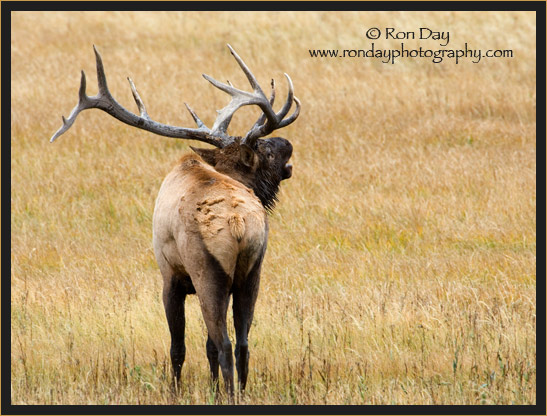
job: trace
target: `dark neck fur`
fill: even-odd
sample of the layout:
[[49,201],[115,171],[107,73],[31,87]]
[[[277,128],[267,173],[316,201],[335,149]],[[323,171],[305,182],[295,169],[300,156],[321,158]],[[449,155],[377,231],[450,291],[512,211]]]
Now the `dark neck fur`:
[[260,200],[263,205],[268,212],[272,212],[278,199],[277,194],[279,190],[279,185],[282,179],[274,177],[270,172],[260,170],[256,172],[256,177],[251,186],[255,194]]

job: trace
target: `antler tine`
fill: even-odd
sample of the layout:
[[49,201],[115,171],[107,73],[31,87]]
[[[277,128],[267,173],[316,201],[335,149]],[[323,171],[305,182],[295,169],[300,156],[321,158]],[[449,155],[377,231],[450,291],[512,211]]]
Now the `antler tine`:
[[[245,142],[253,146],[257,139],[266,135],[277,129],[284,127],[294,122],[299,115],[301,106],[300,102],[294,95],[293,86],[292,81],[288,74],[284,74],[287,79],[289,87],[287,99],[280,111],[275,115],[275,119],[273,122],[269,119],[265,124],[259,123],[260,117],[256,124],[249,131],[245,137]],[[296,103],[296,108],[293,114],[285,120],[284,118],[292,106],[293,101]]]
[[225,133],[228,127],[234,113],[241,107],[247,105],[258,105],[262,110],[268,120],[275,124],[276,116],[271,104],[265,95],[253,74],[243,61],[229,44],[227,46],[246,76],[253,89],[252,93],[240,90],[234,87],[231,83],[227,84],[222,83],[203,73],[203,77],[216,87],[232,96],[232,99],[228,105],[222,109],[218,111],[218,115],[212,128],[213,134],[218,132]]
[[203,73],[203,77],[216,87],[232,96],[232,99],[228,105],[222,109],[218,111],[218,115],[212,128],[213,134],[218,133],[226,133],[228,127],[234,113],[241,107],[247,105],[259,105],[266,115],[270,114],[271,118],[276,116],[272,109],[268,110],[268,101],[261,90],[254,93],[250,93],[245,91],[240,90],[230,85],[224,84]]
[[63,115],[62,118],[63,124],[51,138],[50,143],[54,141],[71,127],[75,120],[77,116],[80,112],[88,107],[88,98],[86,94],[86,80],[85,73],[82,69],[81,74],[81,82],[79,90],[79,101],[72,111],[67,120]]
[[301,105],[300,101],[297,97],[293,97],[294,101],[296,105],[296,108],[292,115],[286,119],[282,120],[279,125],[278,128],[286,127],[288,125],[295,121],[298,117],[300,113]]
[[199,128],[201,128],[208,129],[204,123],[201,120],[190,106],[186,103],[184,103],[186,107],[192,116],[198,127]]
[[[272,107],[274,103],[276,94],[275,91],[275,82],[273,78],[271,81],[271,94],[269,102]],[[266,116],[265,113],[262,113],[259,118],[255,123],[251,130],[259,127],[263,125],[266,120]]]
[[251,85],[254,91],[260,94],[260,96],[266,98],[258,82],[250,70],[241,58],[229,44],[227,44],[230,51],[245,74]]
[[140,117],[127,110],[116,101],[108,89],[104,68],[101,57],[97,49],[93,46],[96,59],[97,77],[99,90],[96,96],[86,96],[86,78],[83,70],[79,92],[79,102],[66,120],[63,116],[63,126],[50,138],[51,143],[70,128],[81,111],[91,108],[97,108],[109,114],[115,118],[131,126],[146,130],[164,136],[182,139],[192,139],[208,143],[218,147],[224,147],[234,141],[233,137],[228,136],[221,131],[213,132],[204,125],[194,112],[190,111],[198,125],[198,129],[186,128],[159,123],[149,118],[143,102],[138,93],[132,80],[128,78],[135,101],[140,113]]
[[149,120],[150,118],[147,112],[143,102],[139,95],[133,82],[130,77],[127,77],[128,81],[129,81],[133,96],[135,100],[140,113],[140,116],[144,118]]
[[284,105],[280,111],[276,114],[277,119],[281,121],[286,115],[290,109],[291,108],[294,95],[294,90],[292,81],[288,74],[284,73],[284,74],[287,79],[289,87],[287,99]]
[[110,92],[109,92],[106,79],[106,75],[104,69],[101,57],[94,44],[93,46],[94,52],[96,57],[96,61],[97,77],[98,82],[99,94],[97,95],[111,96]]

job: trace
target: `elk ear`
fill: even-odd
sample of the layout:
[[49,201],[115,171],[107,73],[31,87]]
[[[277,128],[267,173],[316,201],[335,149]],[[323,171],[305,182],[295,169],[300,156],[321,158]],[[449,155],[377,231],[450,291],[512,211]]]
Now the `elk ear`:
[[216,166],[216,159],[217,149],[213,149],[195,148],[191,146],[189,147],[197,154],[207,163],[212,166]]
[[258,157],[252,148],[245,144],[241,144],[240,147],[240,159],[243,164],[248,167],[252,169],[255,169],[258,163]]

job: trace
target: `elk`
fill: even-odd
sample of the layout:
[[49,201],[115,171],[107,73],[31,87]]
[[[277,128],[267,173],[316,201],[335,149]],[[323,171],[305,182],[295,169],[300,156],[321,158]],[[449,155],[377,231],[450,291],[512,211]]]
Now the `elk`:
[[[229,104],[219,111],[212,128],[208,128],[186,103],[187,108],[198,128],[177,127],[156,122],[150,118],[132,80],[128,79],[140,116],[128,111],[115,100],[108,88],[101,56],[94,45],[99,92],[94,96],[86,96],[86,76],[82,70],[78,103],[68,118],[62,117],[63,125],[51,138],[51,143],[71,127],[80,111],[97,107],[125,124],[165,136],[181,139],[192,139],[213,145],[215,148],[191,148],[194,153],[184,155],[163,181],[156,200],[153,218],[153,246],[156,259],[163,278],[163,301],[171,338],[170,352],[175,386],[180,382],[181,371],[185,356],[185,299],[188,294],[197,294],[208,334],[206,350],[213,382],[218,387],[219,365],[227,393],[233,398],[234,384],[232,346],[228,335],[226,319],[229,299],[233,295],[233,315],[236,337],[235,355],[239,389],[243,391],[247,383],[249,357],[248,338],[259,288],[260,275],[268,238],[268,214],[275,206],[280,182],[292,176],[292,165],[288,163],[293,151],[291,143],[282,137],[263,137],[296,121],[300,111],[300,101],[294,96],[291,78],[285,73],[288,83],[288,93],[286,101],[278,112],[274,112],[275,82],[271,81],[271,94],[268,99],[250,70],[231,46],[227,46],[252,86],[252,93],[237,89],[228,81],[227,85],[203,74],[206,80],[232,97]],[[226,133],[232,117],[239,107],[256,104],[263,112],[245,136],[232,136]],[[286,117],[295,102],[294,113]]]

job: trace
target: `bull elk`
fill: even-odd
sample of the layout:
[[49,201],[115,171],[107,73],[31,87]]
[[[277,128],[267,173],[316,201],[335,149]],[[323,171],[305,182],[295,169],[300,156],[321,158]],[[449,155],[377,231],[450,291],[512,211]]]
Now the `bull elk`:
[[[236,338],[235,354],[239,388],[244,391],[247,382],[249,354],[248,347],[248,336],[258,292],[261,268],[267,244],[268,230],[267,212],[273,209],[281,181],[292,177],[292,166],[288,163],[293,151],[290,141],[280,137],[261,138],[294,122],[300,113],[300,101],[294,96],[292,81],[285,73],[289,85],[287,100],[278,112],[274,112],[275,85],[272,79],[270,98],[266,97],[253,74],[231,46],[227,46],[251,84],[252,93],[237,89],[229,82],[224,84],[204,74],[206,80],[231,96],[230,104],[220,110],[212,128],[208,128],[190,107],[185,104],[198,128],[177,127],[156,122],[150,118],[132,80],[128,79],[140,116],[132,113],[119,104],[109,91],[101,57],[94,45],[99,92],[94,96],[86,96],[86,77],[82,70],[78,104],[67,118],[63,117],[63,126],[50,138],[52,142],[71,127],[80,111],[92,108],[99,108],[125,124],[161,135],[181,139],[191,139],[214,145],[212,149],[190,147],[195,152],[185,155],[163,181],[156,200],[153,218],[153,245],[155,256],[163,278],[163,300],[171,338],[170,352],[175,385],[179,382],[185,355],[185,299],[188,294],[197,294],[208,333],[206,350],[213,382],[218,385],[220,364],[226,390],[231,397],[234,393],[232,346],[228,335],[226,319],[229,297],[233,294],[233,313]],[[263,112],[244,137],[228,135],[227,129],[234,114],[241,106],[257,105]],[[294,102],[296,106],[292,115],[286,117]]]

